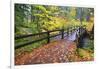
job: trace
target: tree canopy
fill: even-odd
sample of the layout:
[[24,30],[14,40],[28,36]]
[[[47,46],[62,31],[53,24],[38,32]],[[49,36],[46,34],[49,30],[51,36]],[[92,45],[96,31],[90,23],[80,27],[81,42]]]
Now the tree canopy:
[[43,32],[45,31],[59,29],[66,28],[71,25],[78,25],[80,24],[80,20],[85,21],[82,23],[89,21],[91,17],[93,17],[94,10],[93,8],[89,8],[75,7],[58,6],[44,5],[40,5],[24,4],[15,4],[15,33],[16,35],[21,34],[27,34],[34,33]]

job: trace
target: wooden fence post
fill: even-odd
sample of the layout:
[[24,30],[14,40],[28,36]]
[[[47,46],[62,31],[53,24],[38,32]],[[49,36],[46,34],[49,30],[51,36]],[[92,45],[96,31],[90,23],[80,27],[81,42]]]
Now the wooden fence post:
[[69,37],[69,28],[67,28],[67,34]]
[[81,25],[79,28],[79,38],[81,35]]
[[73,27],[71,27],[71,35],[73,31]]
[[47,43],[50,43],[50,32],[48,30],[47,35]]
[[61,30],[62,34],[62,40],[64,37],[64,29]]

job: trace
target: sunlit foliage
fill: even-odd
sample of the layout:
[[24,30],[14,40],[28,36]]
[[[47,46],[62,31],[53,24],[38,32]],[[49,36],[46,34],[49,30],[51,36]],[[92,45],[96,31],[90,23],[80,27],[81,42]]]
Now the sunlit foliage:
[[[58,6],[45,5],[41,5],[25,4],[15,4],[15,10],[14,8],[15,12],[15,35],[31,34],[40,33],[40,32],[44,32],[52,30],[61,29],[65,29],[65,31],[68,27],[73,26],[85,26],[87,30],[87,31],[91,31],[94,25],[94,17],[93,13],[94,15],[94,10],[93,8],[89,8],[75,7]],[[29,49],[27,50],[32,50],[32,48],[36,48],[40,46],[44,43],[46,43],[46,39],[45,41],[38,43],[32,45],[28,47],[27,45],[26,47],[21,49],[22,50],[17,50],[20,51],[25,50]],[[32,40],[32,38],[30,39],[27,40]],[[33,38],[35,39],[36,39],[38,38]],[[53,32],[56,33],[58,32]],[[20,42],[20,41],[16,41],[19,42]],[[22,41],[24,40],[20,40]]]

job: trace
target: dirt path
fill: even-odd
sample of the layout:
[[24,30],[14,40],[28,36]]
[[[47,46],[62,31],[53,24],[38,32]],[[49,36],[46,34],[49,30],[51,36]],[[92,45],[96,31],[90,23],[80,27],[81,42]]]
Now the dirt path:
[[77,55],[76,50],[77,46],[76,48],[76,43],[75,43],[71,41],[63,40],[59,40],[61,41],[56,41],[46,45],[40,47],[36,49],[32,49],[34,50],[30,53],[27,53],[23,54],[20,56],[15,57],[15,64],[18,65],[35,64],[39,64],[48,63],[63,63],[68,62],[81,61],[81,58]]

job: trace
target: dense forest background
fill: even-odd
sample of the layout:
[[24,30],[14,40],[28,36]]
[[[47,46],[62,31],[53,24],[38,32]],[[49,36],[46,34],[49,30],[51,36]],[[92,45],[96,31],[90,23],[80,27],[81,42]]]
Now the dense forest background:
[[26,34],[34,33],[43,32],[45,31],[58,29],[65,28],[65,29],[70,26],[78,25],[82,24],[80,23],[87,25],[85,24],[90,24],[91,21],[93,21],[93,16],[94,10],[93,8],[89,8],[75,7],[58,6],[56,6],[42,5],[38,5],[22,4],[15,4],[15,35]]
[[[85,26],[88,32],[92,31],[92,30],[94,23],[94,10],[93,8],[77,7],[62,6],[58,6],[44,5],[22,4],[15,4],[15,15],[14,13],[15,17],[15,36],[18,35],[22,35],[33,34],[37,33],[44,32],[52,30],[61,29],[65,29],[65,31],[68,27],[77,26]],[[21,48],[17,50],[16,49],[16,53],[20,54],[19,53],[19,52],[24,51],[30,51],[34,48],[36,48],[40,46],[45,43],[46,43],[46,40],[45,40],[43,41],[42,41],[38,43],[33,44],[30,46],[26,46]],[[32,37],[34,38],[23,39],[15,41],[15,44],[22,41],[23,42],[28,40],[37,39],[37,37]],[[59,33],[57,32],[53,32],[55,33],[51,33],[54,34]],[[39,38],[43,37],[44,36],[39,36]]]

